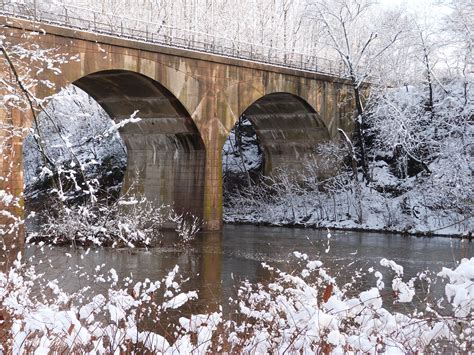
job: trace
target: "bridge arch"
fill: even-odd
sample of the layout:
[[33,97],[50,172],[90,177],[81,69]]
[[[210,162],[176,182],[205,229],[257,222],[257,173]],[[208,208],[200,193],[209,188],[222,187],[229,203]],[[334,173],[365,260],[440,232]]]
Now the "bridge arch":
[[128,119],[135,111],[142,121],[119,128],[119,132],[126,145],[128,155],[123,187],[123,192],[132,188],[132,193],[140,193],[155,202],[172,206],[180,212],[190,212],[202,218],[202,208],[204,188],[205,148],[199,132],[190,115],[181,103],[171,92],[158,82],[144,75],[135,72],[122,70],[107,70],[90,74],[72,82],[95,99],[116,122]]
[[[89,73],[71,83],[83,90],[99,104],[119,127],[118,131],[127,148],[127,164],[121,193],[140,194],[159,205],[169,205],[179,212],[189,212],[198,217],[202,217],[204,186],[205,158],[205,148],[199,132],[190,115],[182,104],[170,91],[157,81],[142,74],[133,71],[113,69]],[[141,121],[120,125],[135,114]]]
[[295,170],[300,168],[314,152],[315,145],[330,139],[330,133],[325,123],[317,112],[306,100],[299,96],[288,92],[277,92],[264,95],[257,99],[242,111],[239,116],[245,118],[252,124],[264,155],[264,167],[262,172],[266,175],[270,175],[279,169]]

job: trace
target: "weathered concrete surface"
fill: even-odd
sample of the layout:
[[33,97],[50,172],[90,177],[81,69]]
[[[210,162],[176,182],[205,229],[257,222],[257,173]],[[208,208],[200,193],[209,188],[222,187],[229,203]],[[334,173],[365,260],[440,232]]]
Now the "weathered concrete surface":
[[202,217],[203,205],[205,148],[200,135],[190,116],[178,100],[166,89],[157,82],[143,75],[128,71],[111,70],[90,74],[72,83],[90,94],[116,122],[128,119],[137,111],[140,122],[126,125],[120,128],[120,133],[127,147],[128,156],[126,174],[124,178],[123,192],[144,195],[158,204],[172,205],[179,213],[189,212],[198,217]]
[[[125,126],[121,133],[127,145],[129,155],[125,189],[138,177],[136,191],[143,191],[148,198],[171,203],[202,215],[208,229],[220,229],[222,222],[222,169],[221,152],[225,139],[242,113],[246,112],[255,127],[268,161],[267,172],[286,165],[299,166],[315,144],[335,136],[339,126],[350,131],[353,108],[350,85],[343,80],[329,76],[161,46],[45,25],[35,26],[32,22],[0,18],[0,22],[8,27],[0,29],[8,45],[33,43],[43,49],[50,49],[64,60],[59,64],[60,74],[48,69],[42,71],[34,70],[29,74],[41,81],[35,86],[35,94],[41,98],[52,96],[66,85],[75,84],[93,96],[116,121],[127,118],[136,110],[140,110],[138,116],[144,119],[137,124]],[[15,178],[2,185],[19,194],[23,187],[21,168],[21,140],[18,139],[15,157],[0,158],[1,175],[6,174],[5,166],[14,161]],[[19,114],[14,124],[26,127],[32,123],[27,114]],[[0,111],[0,121],[12,121],[13,113]],[[3,62],[2,75],[10,75]],[[44,78],[54,85],[50,86],[41,83]],[[42,30],[35,33],[30,30]]]
[[250,106],[244,113],[254,126],[265,157],[264,173],[269,176],[280,167],[292,171],[303,168],[308,159],[315,159],[314,149],[315,143],[330,140],[330,134],[325,124],[311,106],[296,96],[286,93],[272,93],[263,97]]

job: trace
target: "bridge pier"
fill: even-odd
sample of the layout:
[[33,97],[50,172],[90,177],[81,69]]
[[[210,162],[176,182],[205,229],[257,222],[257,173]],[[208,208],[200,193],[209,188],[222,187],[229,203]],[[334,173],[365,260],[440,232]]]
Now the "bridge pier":
[[205,179],[204,198],[203,209],[204,229],[209,230],[218,230],[222,229],[223,223],[222,219],[223,209],[222,162],[222,150],[215,148],[206,150],[206,160]]
[[18,252],[21,251],[24,245],[24,230],[23,221],[24,213],[23,206],[23,158],[22,149],[24,134],[24,127],[28,126],[29,118],[29,114],[21,109],[12,107],[8,109],[4,106],[0,108],[0,255],[0,269],[14,261]]

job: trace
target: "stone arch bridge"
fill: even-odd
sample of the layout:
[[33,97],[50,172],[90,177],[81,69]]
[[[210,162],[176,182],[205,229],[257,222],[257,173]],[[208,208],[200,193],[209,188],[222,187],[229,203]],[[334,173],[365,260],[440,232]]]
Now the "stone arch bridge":
[[[31,52],[19,60],[23,64],[17,69],[36,84],[29,87],[37,98],[48,99],[69,84],[77,85],[95,99],[115,121],[126,119],[137,110],[140,122],[123,126],[119,131],[128,149],[128,162],[124,189],[136,179],[135,189],[150,199],[170,204],[203,217],[207,229],[219,229],[222,225],[222,147],[228,135],[243,112],[254,125],[265,155],[265,173],[270,174],[275,168],[284,167],[298,169],[313,152],[315,144],[333,138],[339,127],[350,131],[354,108],[350,83],[340,78],[322,74],[136,41],[0,16],[0,31],[7,46],[23,46]],[[10,156],[3,154],[0,159],[0,188],[18,195],[23,192],[22,159],[22,136],[13,141],[15,148]],[[26,128],[32,124],[32,114],[25,110],[0,108],[0,124]],[[0,58],[0,76],[11,77],[12,73],[5,58]],[[34,58],[44,49],[54,64],[50,66]],[[1,95],[6,95],[5,88],[0,88]]]

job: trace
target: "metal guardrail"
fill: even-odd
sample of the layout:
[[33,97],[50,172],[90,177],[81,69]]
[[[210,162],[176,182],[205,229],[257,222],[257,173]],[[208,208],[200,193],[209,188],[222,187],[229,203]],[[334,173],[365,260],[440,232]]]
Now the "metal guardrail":
[[104,13],[90,9],[68,5],[55,5],[54,11],[42,9],[41,1],[37,0],[30,5],[0,1],[0,15],[30,20],[36,22],[61,26],[69,28],[117,37],[157,44],[172,47],[191,50],[228,57],[246,60],[295,69],[332,75],[341,77],[345,76],[343,64],[330,60],[310,55],[282,50],[277,48],[253,44],[200,32],[185,30],[161,24]]

